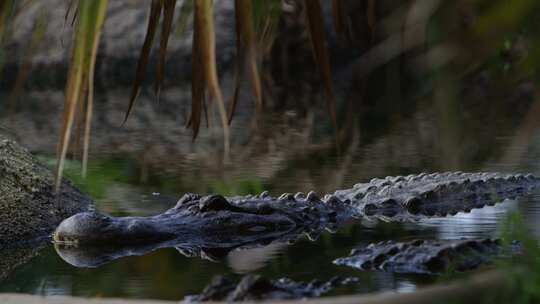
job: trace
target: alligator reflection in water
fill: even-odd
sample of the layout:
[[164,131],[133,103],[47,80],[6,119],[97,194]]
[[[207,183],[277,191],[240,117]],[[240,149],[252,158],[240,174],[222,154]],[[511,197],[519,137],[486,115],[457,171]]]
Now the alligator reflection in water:
[[304,298],[318,297],[338,286],[358,282],[358,278],[345,278],[335,277],[326,282],[315,280],[308,283],[300,282],[296,282],[286,278],[282,278],[277,280],[269,280],[257,275],[246,275],[237,283],[234,282],[222,276],[216,276],[212,281],[200,294],[186,297],[187,302],[214,301],[224,301],[231,302],[236,301],[271,300],[278,300]]
[[390,272],[401,273],[434,274],[447,271],[451,269],[457,271],[463,271],[475,269],[481,265],[492,261],[495,257],[499,257],[505,254],[517,253],[520,249],[520,245],[516,242],[507,250],[501,244],[499,240],[484,239],[480,240],[452,240],[448,241],[430,240],[416,240],[405,242],[386,241],[372,244],[364,248],[353,249],[349,257],[335,259],[334,264],[348,266],[364,270],[382,270]]
[[315,237],[326,229],[334,232],[347,220],[358,217],[364,217],[388,220],[420,220],[428,216],[442,216],[481,207],[521,195],[538,186],[540,180],[531,175],[510,175],[495,173],[471,173],[451,172],[392,177],[355,185],[352,189],[340,190],[321,199],[312,192],[308,194],[283,194],[279,198],[271,197],[266,193],[256,196],[225,198],[219,195],[201,196],[187,193],[174,207],[163,213],[152,217],[125,217],[117,218],[95,213],[81,213],[64,220],[54,233],[54,241],[58,244],[57,249],[62,257],[71,264],[82,267],[95,267],[114,259],[130,255],[141,255],[159,248],[175,247],[181,252],[190,256],[209,257],[223,255],[235,248],[259,246],[275,242],[294,241],[304,233]]

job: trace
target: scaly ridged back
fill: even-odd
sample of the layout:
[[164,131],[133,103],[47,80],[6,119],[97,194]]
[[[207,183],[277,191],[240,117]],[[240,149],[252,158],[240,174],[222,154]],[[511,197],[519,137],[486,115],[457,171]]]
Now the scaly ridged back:
[[536,187],[540,184],[540,180],[532,175],[516,175],[496,173],[474,173],[449,172],[445,173],[438,173],[391,177],[383,179],[373,179],[368,183],[357,184],[351,189],[335,191],[335,195],[343,201],[348,199],[363,215],[372,216],[394,217],[405,214],[415,214],[433,216],[442,216],[463,211],[467,212],[475,208],[480,208],[486,205],[490,205],[508,198],[514,198],[527,192]]

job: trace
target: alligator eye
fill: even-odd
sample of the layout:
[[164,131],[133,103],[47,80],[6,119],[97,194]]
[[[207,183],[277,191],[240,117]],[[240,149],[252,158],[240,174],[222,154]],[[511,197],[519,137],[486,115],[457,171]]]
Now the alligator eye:
[[422,201],[420,198],[416,197],[411,197],[404,201],[403,205],[407,210],[409,212],[413,214],[418,214],[420,211],[422,203]]
[[210,211],[214,211],[227,210],[231,209],[232,206],[230,204],[223,196],[219,195],[211,195],[202,199],[199,205],[201,212]]

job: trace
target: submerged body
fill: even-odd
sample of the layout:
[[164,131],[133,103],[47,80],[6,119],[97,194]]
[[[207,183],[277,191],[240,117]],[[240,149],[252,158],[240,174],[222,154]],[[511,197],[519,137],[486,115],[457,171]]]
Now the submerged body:
[[473,209],[491,205],[506,199],[511,199],[524,194],[539,186],[540,180],[532,175],[491,173],[477,173],[448,172],[429,174],[423,173],[416,175],[389,177],[382,179],[373,179],[368,183],[355,184],[352,189],[338,190],[333,194],[342,200],[351,200],[359,212],[364,216],[375,216],[387,218],[410,218],[426,216],[440,216],[453,215],[459,212],[468,212]]

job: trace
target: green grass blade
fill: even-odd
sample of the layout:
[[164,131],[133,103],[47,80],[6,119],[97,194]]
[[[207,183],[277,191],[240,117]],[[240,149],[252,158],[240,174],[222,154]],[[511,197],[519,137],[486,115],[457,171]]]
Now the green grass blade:
[[225,160],[228,160],[230,147],[229,146],[229,133],[228,120],[223,96],[221,91],[217,74],[215,47],[215,36],[213,18],[213,2],[210,0],[196,0],[195,5],[195,9],[196,21],[195,26],[200,39],[198,42],[198,50],[200,53],[200,57],[205,81],[209,90],[210,96],[208,97],[216,97],[224,135],[224,150]]
[[92,60],[92,52],[95,43],[98,43],[99,33],[103,24],[104,17],[107,5],[107,0],[82,0],[79,2],[78,15],[78,21],[75,31],[74,42],[72,50],[73,53],[67,80],[66,85],[64,107],[63,122],[60,141],[58,145],[57,158],[57,165],[55,179],[55,190],[58,191],[61,184],[62,174],[66,156],[70,141],[71,133],[77,108],[80,106],[82,92],[88,87],[84,79],[88,79],[90,66],[96,62]]

